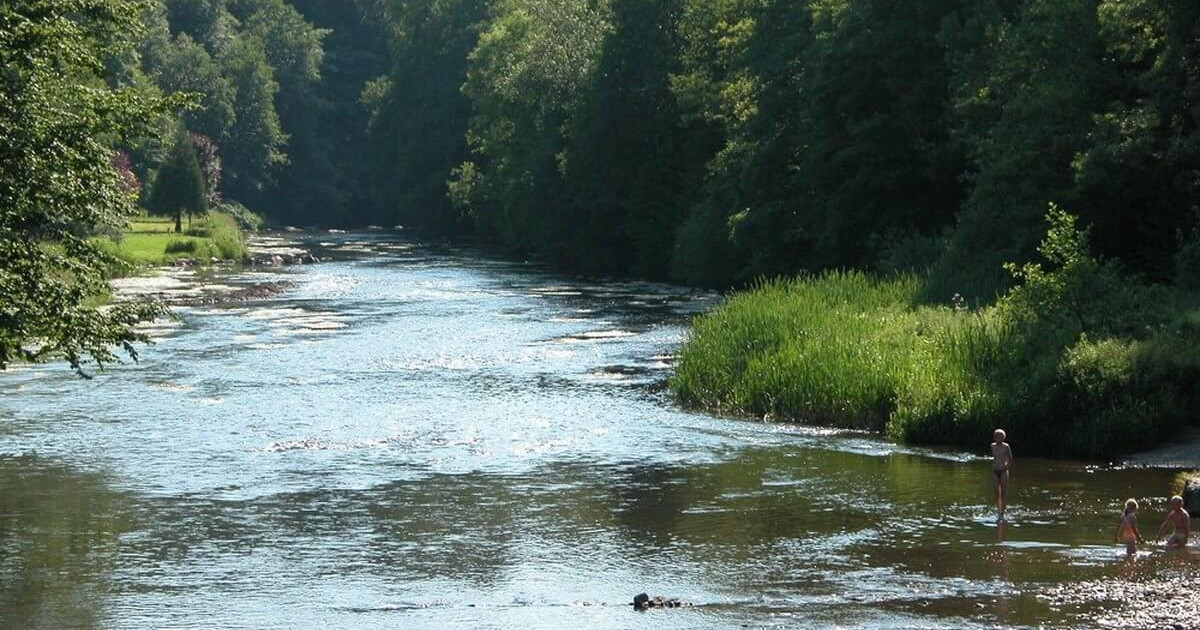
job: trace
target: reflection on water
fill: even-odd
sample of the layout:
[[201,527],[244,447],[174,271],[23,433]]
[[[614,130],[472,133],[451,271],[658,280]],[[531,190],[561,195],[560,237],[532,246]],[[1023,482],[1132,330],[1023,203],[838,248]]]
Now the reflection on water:
[[109,589],[122,534],[131,527],[131,519],[124,496],[112,491],[101,476],[77,472],[65,467],[33,457],[0,457],[0,618],[5,628],[100,628],[105,602],[100,595]]
[[[1138,496],[1152,522],[1172,474],[1021,460],[1014,472],[1011,523],[997,525],[991,512],[988,462],[959,453],[898,448],[865,435],[711,418],[674,409],[661,388],[689,316],[712,304],[713,297],[654,284],[570,282],[516,265],[362,235],[321,235],[327,264],[277,271],[296,285],[276,300],[181,310],[179,325],[153,328],[160,341],[143,358],[84,383],[57,366],[23,369],[0,376],[0,625],[7,627],[216,627],[625,628],[649,623],[662,628],[1086,626],[1109,605],[1089,601],[1058,608],[1037,596],[1053,585],[1112,580],[1149,580],[1197,570],[1192,558],[1152,549],[1131,565],[1109,541],[1122,500]],[[695,607],[638,614],[627,603],[642,591],[690,600]]]

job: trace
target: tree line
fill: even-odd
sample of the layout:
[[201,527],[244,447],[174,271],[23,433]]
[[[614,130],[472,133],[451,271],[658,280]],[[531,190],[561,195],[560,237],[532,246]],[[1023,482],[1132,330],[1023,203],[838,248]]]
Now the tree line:
[[[194,207],[236,201],[290,225],[402,224],[449,236],[477,238],[573,272],[666,279],[708,286],[739,286],[760,277],[831,268],[923,272],[924,299],[943,302],[955,293],[988,300],[1012,281],[1002,264],[1032,259],[1051,202],[1080,218],[1098,254],[1153,282],[1200,286],[1200,231],[1196,224],[1200,169],[1200,4],[1163,0],[794,0],[27,0],[0,6],[0,346],[0,366],[29,352],[84,354],[130,339],[117,309],[101,312],[84,305],[103,285],[103,261],[85,237],[120,227],[135,205]],[[153,190],[164,167],[187,189],[173,196]],[[30,350],[28,339],[62,340]]]
[[111,361],[118,346],[136,357],[134,343],[145,339],[132,324],[163,313],[159,304],[109,303],[108,277],[123,264],[102,243],[105,235],[120,235],[141,207],[176,216],[176,231],[182,218],[222,202],[239,217],[242,203],[283,223],[314,224],[346,222],[367,191],[362,153],[367,113],[360,100],[363,84],[383,71],[387,25],[375,0],[26,0],[0,3],[0,370],[12,363],[63,357],[82,373],[82,363]]
[[989,298],[1009,281],[1002,262],[1028,260],[1034,253],[1049,203],[1057,203],[1089,226],[1098,253],[1155,282],[1186,280],[1200,181],[1197,93],[1200,82],[1200,4],[1162,0],[801,0],[393,0],[387,7],[392,27],[390,71],[368,87],[371,189],[375,204],[406,224],[483,238],[509,250],[585,274],[635,275],[716,286],[745,283],[757,277],[829,268],[929,271],[928,297],[944,301],[956,292]]
[[[237,201],[282,223],[305,225],[339,224],[353,221],[352,209],[364,205],[365,177],[360,147],[365,140],[366,112],[359,99],[366,80],[384,71],[385,26],[372,0],[331,3],[327,0],[155,0],[139,5],[142,23],[135,46],[118,58],[107,59],[107,80],[116,87],[134,87],[148,94],[190,94],[192,102],[158,119],[156,129],[120,148],[129,152],[133,175],[147,184],[143,201],[150,209],[170,213],[154,203],[154,184],[162,168],[179,163],[178,145],[187,144],[182,152],[198,151],[210,202]],[[163,181],[193,178],[173,171]],[[188,196],[172,191],[159,197]]]
[[[475,238],[569,271],[592,275],[629,275],[711,286],[738,286],[760,277],[832,268],[927,272],[927,298],[942,301],[957,293],[988,300],[1011,283],[1002,263],[1031,259],[1051,202],[1082,218],[1098,253],[1155,282],[1191,282],[1199,186],[1197,7],[1167,0],[917,0],[902,6],[883,0],[152,0],[140,4],[142,30],[131,51],[106,59],[106,81],[151,95],[192,94],[194,101],[182,111],[158,117],[153,131],[120,147],[147,206],[160,210],[152,187],[161,168],[180,161],[174,147],[186,141],[198,154],[210,204],[234,200],[287,225],[406,225],[445,236]],[[196,179],[171,173],[162,182]]]

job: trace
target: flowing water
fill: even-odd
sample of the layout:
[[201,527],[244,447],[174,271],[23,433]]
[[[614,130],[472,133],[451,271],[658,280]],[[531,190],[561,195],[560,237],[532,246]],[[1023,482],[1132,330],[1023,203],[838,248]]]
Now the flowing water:
[[[150,328],[158,341],[140,359],[82,380],[62,366],[19,368],[0,375],[0,626],[7,628],[632,628],[841,627],[932,628],[1051,626],[1089,627],[1115,604],[1098,602],[1061,606],[1038,596],[1052,586],[1102,580],[1158,580],[1200,570],[1194,556],[1151,549],[1130,563],[1112,541],[1120,503],[1129,495],[1143,499],[1142,533],[1155,531],[1173,473],[1017,459],[1010,523],[997,528],[989,502],[989,463],[972,454],[902,448],[870,436],[715,417],[676,409],[663,387],[690,316],[714,305],[714,296],[662,285],[571,280],[462,251],[415,245],[389,233],[296,236],[330,260],[322,264],[220,278],[226,284],[289,279],[291,289],[262,301],[177,309],[178,320]],[[636,613],[628,603],[640,591],[688,600],[692,607]]]

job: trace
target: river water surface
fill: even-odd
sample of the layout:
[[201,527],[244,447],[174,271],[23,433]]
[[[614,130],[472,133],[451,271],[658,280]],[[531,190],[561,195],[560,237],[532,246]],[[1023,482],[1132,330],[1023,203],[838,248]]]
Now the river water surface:
[[[1119,606],[1114,603],[1056,604],[1039,596],[1054,586],[1108,580],[1165,581],[1200,569],[1195,557],[1155,549],[1129,563],[1111,541],[1120,504],[1129,495],[1143,499],[1143,534],[1154,533],[1173,473],[1017,459],[1010,523],[997,528],[989,503],[989,464],[974,454],[904,449],[870,436],[707,416],[673,407],[663,387],[690,317],[716,304],[714,296],[662,285],[571,280],[468,252],[417,245],[390,233],[297,236],[329,260],[322,264],[233,277],[236,282],[291,280],[292,288],[269,300],[177,309],[178,321],[151,328],[158,341],[140,359],[82,380],[57,364],[0,373],[0,626],[7,628],[837,628],[1093,627]],[[636,613],[627,602],[640,591],[689,600],[693,607]]]

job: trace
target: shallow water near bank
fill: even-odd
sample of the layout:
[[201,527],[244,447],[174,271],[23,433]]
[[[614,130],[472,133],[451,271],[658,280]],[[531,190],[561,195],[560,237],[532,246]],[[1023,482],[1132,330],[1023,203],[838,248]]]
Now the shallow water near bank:
[[[1040,596],[1052,589],[1105,581],[1145,583],[1195,577],[1200,555],[1148,549],[1132,563],[1112,541],[1120,503],[1130,495],[1143,501],[1142,534],[1157,530],[1174,470],[1116,468],[1022,459],[1018,434],[1010,523],[996,524],[990,505],[988,463],[971,453],[899,447],[868,435],[713,417],[677,409],[662,389],[690,317],[716,304],[717,296],[658,284],[572,280],[464,250],[422,245],[390,233],[285,235],[272,245],[314,247],[326,263],[204,279],[222,285],[288,281],[290,289],[263,301],[178,308],[178,319],[147,328],[157,339],[138,363],[116,366],[85,382],[61,366],[23,367],[0,375],[0,626],[19,628],[299,627],[364,628],[583,628],[876,627],[885,628],[1096,627],[1119,610],[1100,596],[1059,603]],[[641,591],[693,601],[693,607],[636,613],[628,603]]]

